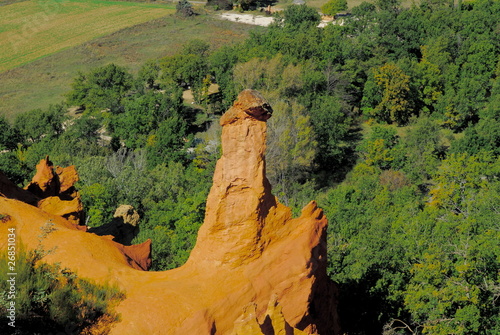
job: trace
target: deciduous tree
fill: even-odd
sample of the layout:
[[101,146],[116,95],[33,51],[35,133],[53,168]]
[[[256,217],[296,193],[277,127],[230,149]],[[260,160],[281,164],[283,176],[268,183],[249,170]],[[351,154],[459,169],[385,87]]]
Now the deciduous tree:
[[96,69],[88,73],[81,73],[77,76],[72,84],[72,89],[67,95],[68,103],[74,105],[80,105],[91,111],[99,111],[109,108],[113,113],[117,113],[121,111],[121,100],[132,87],[133,82],[132,77],[125,68],[112,64],[110,64]]
[[62,105],[53,105],[47,110],[36,109],[18,115],[15,120],[14,126],[26,144],[34,143],[40,141],[43,137],[51,138],[59,135],[63,132],[64,111]]
[[393,63],[388,63],[380,67],[373,69],[373,83],[368,83],[365,87],[365,91],[367,95],[364,99],[370,105],[369,101],[377,101],[380,95],[380,99],[377,105],[367,112],[381,121],[403,125],[407,123],[413,111],[409,98],[410,88],[410,78],[400,67]]
[[267,150],[268,176],[273,184],[278,189],[278,196],[287,204],[291,195],[290,185],[294,182],[299,181],[308,171],[314,165],[314,158],[317,152],[317,144],[313,130],[310,121],[310,117],[306,115],[304,107],[295,102],[287,102],[278,98],[268,93],[266,96],[273,107],[273,116],[268,122],[268,137]]

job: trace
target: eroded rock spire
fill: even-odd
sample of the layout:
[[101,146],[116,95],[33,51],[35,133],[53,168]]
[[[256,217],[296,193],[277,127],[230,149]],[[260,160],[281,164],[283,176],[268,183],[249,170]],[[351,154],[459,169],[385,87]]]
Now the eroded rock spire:
[[[271,192],[271,187],[265,175],[266,123],[273,110],[257,91],[245,90],[221,119],[223,153],[217,164],[212,188],[207,201],[205,221],[200,229],[196,245],[187,263],[179,268],[162,272],[137,271],[149,265],[131,261],[139,252],[114,242],[108,237],[83,232],[63,217],[3,196],[24,197],[27,191],[13,189],[11,184],[0,184],[0,215],[0,235],[7,236],[7,227],[16,227],[16,234],[31,250],[39,245],[39,230],[50,220],[56,230],[45,238],[44,246],[57,249],[43,260],[59,264],[83,277],[104,283],[117,283],[127,296],[116,308],[121,320],[109,326],[111,335],[134,334],[187,334],[250,335],[287,333],[317,335],[341,334],[336,309],[336,286],[326,275],[326,234],[327,218],[313,200],[303,209],[300,218],[292,218],[291,210],[278,202]],[[44,178],[35,178],[32,188],[37,186],[41,192],[49,193],[65,184],[70,185],[72,179],[65,175],[55,187]],[[43,171],[52,171],[43,165]]]
[[196,261],[209,260],[236,265],[243,263],[248,260],[258,257],[266,241],[262,239],[262,233],[268,213],[275,211],[278,205],[276,199],[271,193],[271,186],[265,175],[266,121],[271,117],[272,109],[268,102],[257,91],[248,89],[240,93],[234,104],[221,118],[220,122],[222,126],[222,156],[217,163],[213,179],[213,185],[208,197],[204,224],[200,230],[196,246],[191,255],[191,259]]
[[281,204],[271,192],[271,186],[266,177],[265,157],[267,120],[271,117],[272,108],[259,92],[252,90],[243,90],[231,108],[221,117],[222,133],[222,156],[217,163],[210,193],[207,200],[205,220],[199,232],[197,242],[185,267],[200,267],[231,268],[235,275],[240,269],[245,274],[242,283],[247,281],[252,287],[247,294],[255,294],[256,322],[262,324],[268,312],[269,302],[274,299],[287,323],[310,334],[336,334],[340,331],[336,311],[336,287],[326,275],[326,233],[327,219],[314,201],[305,206],[299,219],[292,219],[291,209]]

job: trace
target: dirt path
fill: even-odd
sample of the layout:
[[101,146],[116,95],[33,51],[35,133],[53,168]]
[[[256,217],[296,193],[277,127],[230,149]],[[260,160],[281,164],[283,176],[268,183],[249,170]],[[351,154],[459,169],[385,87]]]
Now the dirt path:
[[[268,27],[274,21],[273,17],[264,16],[260,15],[244,14],[240,14],[229,12],[219,14],[215,16],[225,20],[249,24]],[[321,28],[326,26],[331,20],[323,21],[317,26]],[[343,22],[338,23],[338,22],[333,21],[333,24],[338,24],[343,25]]]
[[216,16],[226,20],[248,24],[263,26],[268,26],[274,21],[274,17],[268,17],[259,15],[245,14],[239,14],[226,12]]

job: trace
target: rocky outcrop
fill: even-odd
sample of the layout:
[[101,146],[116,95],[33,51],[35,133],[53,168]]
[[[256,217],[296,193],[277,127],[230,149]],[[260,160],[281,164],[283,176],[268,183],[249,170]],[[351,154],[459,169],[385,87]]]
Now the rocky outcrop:
[[64,200],[57,196],[52,196],[39,201],[37,206],[44,211],[49,213],[63,217],[72,222],[76,225],[79,225],[83,212],[83,205],[79,196],[73,199],[69,200]]
[[115,242],[115,246],[124,256],[128,265],[137,270],[147,271],[151,266],[151,256],[152,248],[150,239],[138,245],[131,245],[131,241],[138,234],[139,214],[130,205],[121,205],[115,212],[113,221],[96,228],[89,228],[80,224],[82,220],[84,209],[79,193],[74,186],[79,179],[75,166],[63,167],[54,167],[48,156],[37,165],[37,171],[31,182],[23,189],[19,188],[0,172],[0,195],[6,198],[15,199],[37,207],[44,212],[66,219],[70,223],[78,230],[95,233]]
[[54,166],[47,155],[46,158],[41,160],[36,167],[36,173],[32,180],[32,181],[24,188],[35,195],[40,198],[45,198],[58,195],[60,187],[59,179],[54,171]]
[[114,218],[118,218],[125,224],[129,225],[133,227],[138,227],[140,217],[137,211],[130,205],[120,205],[115,211],[114,215],[113,216]]
[[136,269],[145,271],[149,270],[152,264],[151,254],[152,250],[152,241],[149,239],[142,243],[135,245],[131,245],[132,240],[139,233],[139,223],[140,217],[137,211],[130,205],[120,205],[115,211],[113,220],[110,222],[97,227],[88,228],[87,232],[108,238],[114,241],[119,249],[126,256],[131,267]]
[[118,248],[121,250],[128,259],[131,266],[136,269],[145,271],[149,270],[152,264],[151,254],[152,250],[152,241],[149,239],[144,242],[140,244],[132,245],[125,245],[117,243]]
[[75,166],[71,166],[64,168],[58,166],[54,167],[48,156],[44,159],[36,166],[36,173],[31,182],[24,189],[41,199],[37,204],[38,207],[47,212],[66,218],[76,225],[80,224],[83,217],[83,205],[79,194],[76,190],[74,186],[79,179]]
[[55,172],[58,177],[58,182],[59,186],[58,195],[64,195],[66,194],[71,196],[76,190],[74,186],[79,180],[79,176],[74,165],[65,168],[58,166],[56,167]]
[[113,240],[121,244],[129,246],[134,238],[139,232],[139,222],[140,218],[138,212],[130,205],[121,205],[116,210],[112,221],[97,227],[89,228],[89,232],[102,236],[109,235],[113,236]]
[[336,310],[337,302],[336,286],[326,276],[326,217],[314,201],[307,205],[299,218],[292,218],[291,210],[280,203],[271,193],[271,187],[265,175],[266,120],[271,116],[272,110],[263,97],[255,91],[246,90],[241,93],[231,109],[221,118],[223,151],[221,159],[217,163],[213,185],[207,200],[205,220],[199,232],[196,244],[186,264],[179,268],[163,272],[146,272],[137,270],[141,265],[130,257],[131,252],[108,237],[76,231],[68,221],[17,201],[0,198],[0,213],[8,217],[8,223],[0,225],[0,231],[14,225],[28,247],[35,248],[37,243],[37,227],[51,219],[58,229],[44,240],[45,248],[58,247],[57,251],[45,257],[47,261],[58,262],[85,277],[98,281],[115,282],[125,293],[127,298],[116,307],[121,319],[111,330],[111,334],[219,334],[223,335],[244,334],[341,334]]
[[258,322],[256,310],[256,305],[252,303],[245,307],[243,315],[236,321],[233,334],[236,335],[267,335],[271,334],[280,335],[307,335],[308,333],[295,328],[292,328],[285,319],[283,315],[282,308],[277,301],[274,299],[269,302],[269,304],[265,314],[266,316],[262,325]]

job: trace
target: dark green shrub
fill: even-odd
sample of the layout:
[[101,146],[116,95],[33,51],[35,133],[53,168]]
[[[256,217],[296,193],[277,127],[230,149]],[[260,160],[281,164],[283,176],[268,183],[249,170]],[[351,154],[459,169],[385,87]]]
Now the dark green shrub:
[[233,8],[233,2],[230,0],[208,0],[207,2],[207,6],[211,6],[215,8],[217,10],[232,10]]
[[176,13],[182,16],[187,17],[191,16],[195,14],[192,4],[186,0],[181,0],[177,3],[176,8]]

